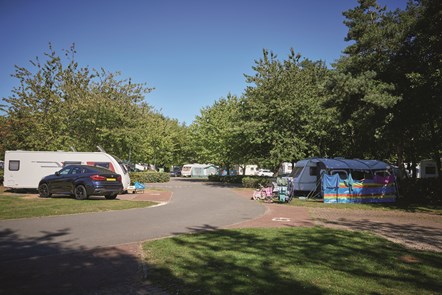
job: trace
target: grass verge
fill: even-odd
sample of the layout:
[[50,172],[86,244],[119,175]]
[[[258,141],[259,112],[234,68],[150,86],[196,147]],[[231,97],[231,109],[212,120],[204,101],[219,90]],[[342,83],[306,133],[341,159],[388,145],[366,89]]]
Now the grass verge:
[[0,219],[11,219],[60,215],[83,213],[108,211],[115,210],[121,210],[135,208],[148,207],[156,204],[156,203],[145,201],[108,200],[104,199],[93,199],[80,201],[70,198],[59,197],[47,198],[30,198],[26,195],[20,196],[0,195]]
[[366,203],[362,204],[354,203],[346,203],[326,204],[319,200],[303,200],[298,198],[294,198],[288,205],[297,206],[324,208],[346,209],[365,210],[394,210],[407,212],[420,213],[426,213],[433,214],[442,215],[442,206],[434,205],[430,205],[414,204],[398,202],[394,203]]
[[420,252],[407,249],[376,236],[366,233],[336,230],[317,227],[308,228],[254,229],[224,230],[187,235],[144,243],[143,248],[145,253],[149,279],[172,294],[435,294],[442,290],[442,253]]

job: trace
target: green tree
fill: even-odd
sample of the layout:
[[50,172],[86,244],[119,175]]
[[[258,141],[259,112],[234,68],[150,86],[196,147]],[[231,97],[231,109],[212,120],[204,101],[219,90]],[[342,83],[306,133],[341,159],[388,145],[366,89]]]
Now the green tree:
[[228,94],[227,98],[222,98],[216,101],[212,106],[201,109],[201,114],[197,116],[190,128],[193,149],[197,155],[196,161],[210,163],[222,166],[228,169],[234,164],[238,164],[238,151],[237,147],[238,143],[237,131],[239,114],[238,113],[239,100],[236,96]]
[[[372,155],[377,148],[377,154],[394,159],[401,165],[405,161],[414,161],[431,156],[440,162],[441,139],[440,133],[441,117],[440,89],[441,47],[441,5],[440,1],[428,0],[409,2],[405,10],[388,11],[386,7],[380,7],[375,0],[359,0],[359,6],[344,12],[345,22],[349,29],[346,40],[353,42],[344,51],[345,55],[338,61],[336,68],[342,77],[336,79],[334,88],[336,95],[340,92],[349,95],[335,99],[342,106],[352,102],[357,106],[347,113],[357,114],[360,106],[362,110],[367,108],[366,95],[377,96],[376,100],[371,101],[370,111],[361,112],[363,122],[371,124],[368,130],[370,139],[365,143],[356,138],[358,148],[369,145]],[[363,85],[372,84],[371,91],[364,86],[358,91],[346,91],[337,80],[347,80],[349,78],[364,81]],[[348,117],[341,108],[341,118]]]
[[253,68],[256,72],[254,76],[247,76],[247,82],[256,85],[247,87],[241,109],[243,123],[246,130],[248,139],[252,148],[247,149],[253,151],[254,159],[262,166],[270,167],[276,171],[282,161],[294,162],[305,157],[323,155],[327,155],[333,152],[330,148],[333,139],[331,135],[336,132],[336,126],[333,122],[333,109],[327,111],[323,106],[326,100],[325,83],[328,71],[323,62],[314,62],[307,60],[301,60],[301,56],[292,49],[287,60],[281,61],[272,53],[264,49],[262,58],[258,60]]
[[31,62],[32,68],[17,67],[14,76],[19,82],[19,86],[13,88],[11,97],[4,99],[8,106],[5,111],[8,124],[7,137],[4,145],[9,149],[42,150],[49,150],[68,149],[72,146],[79,150],[89,151],[95,150],[97,145],[104,147],[107,151],[122,157],[126,156],[132,143],[136,141],[140,130],[145,127],[139,122],[151,113],[151,108],[144,101],[144,95],[152,91],[143,84],[135,84],[130,81],[118,79],[118,73],[111,73],[104,71],[91,70],[87,67],[81,68],[75,60],[76,51],[73,44],[70,49],[64,51],[64,59],[58,56],[50,44],[48,53],[43,54],[45,61],[41,62],[38,57]]

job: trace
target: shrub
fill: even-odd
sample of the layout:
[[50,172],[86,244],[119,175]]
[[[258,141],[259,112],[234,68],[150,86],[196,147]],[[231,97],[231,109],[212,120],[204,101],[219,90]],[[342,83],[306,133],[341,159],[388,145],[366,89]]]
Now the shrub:
[[423,179],[404,179],[398,181],[399,191],[400,197],[397,199],[403,201],[410,203],[435,204],[442,205],[442,179],[440,176],[439,178]]
[[152,183],[167,182],[171,179],[169,173],[157,172],[151,171],[147,171],[149,172],[131,172],[130,175],[131,182],[132,184],[136,182],[145,183]]
[[260,183],[262,186],[266,186],[271,185],[272,181],[272,179],[267,177],[253,176],[246,176],[240,175],[226,176],[213,175],[209,176],[209,181],[225,183],[234,184],[242,184],[243,187],[250,188],[258,188]]
[[243,177],[242,182],[243,186],[247,188],[258,188],[260,184],[265,187],[271,185],[272,183],[272,179],[267,177],[253,176]]
[[209,181],[225,183],[232,184],[241,184],[242,182],[243,176],[241,175],[233,175],[225,176],[215,175],[211,175],[208,177]]

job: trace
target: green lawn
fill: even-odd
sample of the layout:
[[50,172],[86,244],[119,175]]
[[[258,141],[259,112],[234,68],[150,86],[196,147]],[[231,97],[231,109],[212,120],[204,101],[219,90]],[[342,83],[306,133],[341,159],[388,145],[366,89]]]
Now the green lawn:
[[325,208],[347,209],[364,210],[396,210],[408,212],[422,213],[426,213],[442,215],[442,206],[432,205],[413,204],[397,202],[395,203],[367,203],[363,204],[351,203],[341,203],[337,204],[329,203],[326,204],[319,200],[309,199],[301,199],[295,198],[288,204],[294,206],[314,207]]
[[379,237],[365,233],[321,228],[298,228],[223,230],[187,235],[147,242],[143,246],[148,267],[148,278],[172,294],[439,294],[442,289],[442,253],[412,251]]
[[72,198],[63,197],[43,198],[28,198],[26,195],[22,196],[0,195],[0,219],[9,219],[22,218],[37,217],[57,215],[74,214],[78,213],[95,212],[146,207],[154,205],[156,204],[152,202],[142,201],[111,200],[101,199],[99,198],[91,200],[76,200]]

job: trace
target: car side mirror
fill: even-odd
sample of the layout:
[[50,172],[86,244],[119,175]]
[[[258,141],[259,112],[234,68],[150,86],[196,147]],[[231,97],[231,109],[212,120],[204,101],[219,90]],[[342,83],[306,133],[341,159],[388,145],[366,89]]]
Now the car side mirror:
[[56,172],[55,173],[56,176],[60,176],[60,172],[58,171]]

